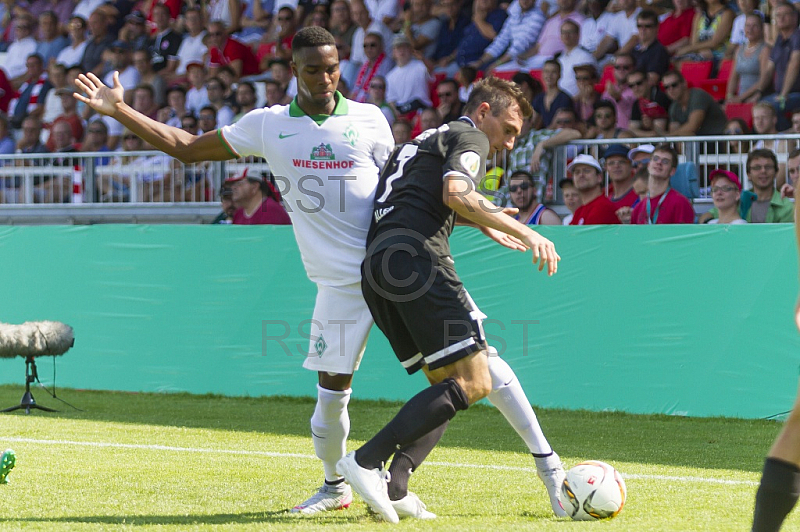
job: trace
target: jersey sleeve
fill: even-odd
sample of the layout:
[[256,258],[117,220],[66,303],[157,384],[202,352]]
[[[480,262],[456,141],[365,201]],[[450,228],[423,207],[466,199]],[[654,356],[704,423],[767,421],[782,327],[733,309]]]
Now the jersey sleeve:
[[386,118],[382,111],[378,110],[375,114],[376,130],[376,137],[372,152],[373,159],[381,172],[395,147],[392,131]]
[[266,116],[265,115],[264,109],[256,109],[246,114],[239,120],[235,123],[218,129],[220,136],[235,157],[254,156],[264,157],[264,152],[263,141],[264,135],[263,130]]
[[489,151],[489,141],[485,134],[474,127],[464,131],[448,134],[445,140],[445,154],[443,166],[443,176],[456,175],[469,178],[476,185],[480,182],[485,173],[487,159]]

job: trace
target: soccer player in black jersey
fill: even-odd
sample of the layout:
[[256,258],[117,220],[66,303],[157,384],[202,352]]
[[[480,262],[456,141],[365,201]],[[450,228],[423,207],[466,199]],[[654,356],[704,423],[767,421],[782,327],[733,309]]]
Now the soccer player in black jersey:
[[502,149],[511,149],[525,117],[531,116],[531,107],[515,84],[491,76],[477,84],[464,108],[464,116],[396,148],[381,174],[362,272],[362,291],[376,323],[388,338],[400,362],[410,374],[422,368],[432,385],[409,400],[396,417],[363,446],[338,461],[337,469],[370,506],[386,521],[397,522],[399,518],[389,499],[381,468],[394,453],[413,444],[412,467],[417,467],[439,440],[451,418],[491,392],[492,386],[488,360],[489,350],[481,325],[482,314],[464,289],[454,269],[448,239],[456,222],[473,225],[498,242],[513,249],[532,249],[533,261],[541,271],[546,267],[550,276],[556,273],[559,257],[552,242],[493,206],[475,190],[485,171],[486,160]]
[[[790,415],[768,454],[764,466],[760,485],[757,491],[752,532],[777,532],[800,496],[800,389]],[[800,201],[795,202],[795,229],[799,252],[800,250]],[[800,331],[800,300],[798,300],[795,311],[796,325]]]

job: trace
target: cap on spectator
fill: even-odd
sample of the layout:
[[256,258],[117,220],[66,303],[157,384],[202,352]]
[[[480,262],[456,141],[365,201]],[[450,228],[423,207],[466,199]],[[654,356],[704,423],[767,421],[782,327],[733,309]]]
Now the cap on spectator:
[[655,149],[655,146],[651,144],[644,144],[632,149],[628,152],[628,157],[632,162],[635,155],[639,153],[644,153],[649,155],[654,153]]
[[205,68],[205,64],[201,61],[197,60],[192,60],[186,64],[186,70],[188,71],[190,68],[195,67]]
[[249,167],[245,167],[244,172],[240,175],[226,178],[224,182],[226,184],[230,184],[246,179],[257,181],[261,181],[263,180],[260,176],[256,175],[248,175]]
[[398,46],[405,45],[411,46],[411,42],[405,34],[399,32],[394,38],[392,44],[393,48]]
[[723,178],[728,180],[734,184],[741,193],[742,187],[741,182],[737,175],[730,171],[722,169],[716,169],[711,172],[709,176],[709,183],[713,184],[714,180],[719,178]]
[[219,194],[220,198],[227,197],[229,197],[233,195],[233,191],[231,186],[227,181],[221,186]]
[[119,39],[113,42],[110,48],[113,49],[125,50],[126,51],[130,50],[130,44],[126,41]]
[[71,95],[76,92],[78,92],[72,87],[64,87],[57,89],[55,92],[56,95]]
[[603,170],[601,166],[597,160],[593,157],[587,154],[579,154],[567,167],[567,171],[571,171],[575,166],[580,165],[585,165],[590,166],[596,169],[597,171],[602,172]]
[[624,145],[618,144],[613,144],[608,147],[603,154],[603,158],[607,159],[612,156],[617,156],[628,157],[629,151]]
[[140,24],[144,24],[146,22],[146,18],[144,14],[138,10],[133,11],[125,17],[125,21],[132,22]]
[[562,189],[566,186],[570,186],[575,187],[573,179],[569,178],[564,178],[559,181],[558,185],[560,189]]

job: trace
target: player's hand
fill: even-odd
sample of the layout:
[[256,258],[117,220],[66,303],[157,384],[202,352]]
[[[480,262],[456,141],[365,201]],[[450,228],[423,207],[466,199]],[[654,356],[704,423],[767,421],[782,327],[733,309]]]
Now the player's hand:
[[795,319],[796,325],[799,331],[800,331],[800,299],[799,299],[796,305],[795,312]]
[[112,88],[107,87],[97,76],[90,72],[87,74],[80,74],[75,82],[77,88],[88,96],[75,93],[74,97],[86,104],[99,113],[109,116],[113,116],[117,109],[117,105],[123,101],[124,90],[119,80],[119,72],[115,71],[113,75],[114,87]]
[[542,272],[546,264],[548,269],[548,275],[551,276],[557,272],[558,262],[562,259],[556,252],[554,244],[549,240],[538,233],[531,230],[529,234],[522,240],[532,252],[533,256],[533,264],[538,264],[538,270]]
[[513,236],[492,228],[486,227],[481,227],[480,229],[483,234],[499,244],[510,249],[524,252],[529,248],[519,239]]

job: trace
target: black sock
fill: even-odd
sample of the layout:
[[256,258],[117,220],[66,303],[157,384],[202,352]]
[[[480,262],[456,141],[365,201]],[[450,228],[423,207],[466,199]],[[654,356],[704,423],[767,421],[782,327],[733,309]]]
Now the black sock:
[[545,458],[552,455],[553,453],[553,451],[550,452],[545,454],[543,454],[531,453],[534,458]]
[[325,479],[324,483],[327,485],[332,486],[336,486],[344,482],[345,481],[344,477],[336,480],[332,481]]
[[411,473],[417,469],[442,437],[449,423],[447,421],[422,437],[395,452],[389,470],[392,479],[388,485],[388,493],[390,500],[400,500],[408,494],[408,483]]
[[752,532],[777,532],[785,519],[796,503],[800,494],[800,468],[793,464],[776,458],[766,458],[760,485],[756,495],[756,502]]
[[356,451],[355,457],[358,464],[367,469],[380,468],[395,451],[420,438],[454,417],[458,410],[466,410],[469,405],[466,394],[454,379],[448,378],[438,384],[431,386],[420,392],[409,400],[392,420],[371,439]]

